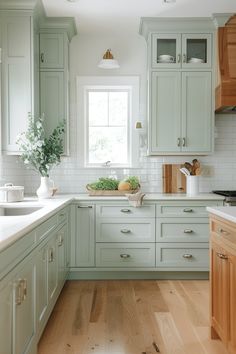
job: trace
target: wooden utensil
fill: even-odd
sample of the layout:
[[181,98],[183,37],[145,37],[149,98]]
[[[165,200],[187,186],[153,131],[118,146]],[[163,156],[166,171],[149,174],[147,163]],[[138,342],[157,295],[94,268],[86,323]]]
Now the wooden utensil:
[[193,159],[192,161],[193,167],[193,175],[197,175],[196,171],[198,170],[198,173],[200,173],[200,163],[197,159]]
[[190,173],[190,175],[193,175],[193,166],[190,164],[192,163],[186,162],[184,163],[184,167],[188,169]]

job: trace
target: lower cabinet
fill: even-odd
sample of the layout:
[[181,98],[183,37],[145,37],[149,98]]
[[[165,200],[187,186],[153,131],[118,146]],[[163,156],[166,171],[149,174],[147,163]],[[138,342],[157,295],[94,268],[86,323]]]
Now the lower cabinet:
[[95,267],[95,206],[92,204],[81,203],[74,206],[75,224],[75,233],[73,241],[71,244],[72,249],[72,253],[75,252],[74,257],[74,263],[72,260],[72,267]]
[[[67,253],[68,225],[67,221],[68,217],[67,209],[65,207],[65,220],[60,220],[61,213],[52,217],[23,238],[27,240],[27,236],[31,239],[37,238],[48,225],[47,232],[47,236],[43,237],[41,243],[39,238],[39,245],[33,249],[29,249],[28,254],[25,258],[16,260],[15,261],[17,265],[5,275],[4,270],[2,274],[4,274],[0,282],[0,354],[36,354],[37,343],[63,286],[66,279],[68,267]],[[12,255],[9,247],[6,254]],[[3,257],[6,260],[5,265],[9,266],[8,260]],[[51,224],[54,225],[50,231]],[[59,221],[56,224],[55,219]],[[15,249],[11,251],[14,253]]]
[[35,297],[35,290],[34,286],[35,282],[35,266],[32,257],[27,257],[20,265],[15,268],[13,272],[12,272],[0,282],[0,314],[1,312],[0,321],[0,354],[21,354],[32,353],[35,348],[34,338],[35,332],[35,319],[34,315]]
[[12,316],[13,310],[13,293],[12,289],[13,279],[9,276],[0,281],[0,338],[0,353],[3,354],[7,354],[12,353],[12,348],[13,344],[12,337],[12,330],[13,320]]
[[225,344],[230,354],[236,354],[236,306],[235,302],[236,294],[236,224],[224,220],[220,218],[211,217],[211,228],[211,334],[212,338],[220,338]]
[[13,302],[13,354],[31,353],[31,346],[34,339],[35,331],[35,320],[34,316],[35,296],[35,265],[32,259],[28,259],[24,265],[20,267],[16,276],[14,279]]

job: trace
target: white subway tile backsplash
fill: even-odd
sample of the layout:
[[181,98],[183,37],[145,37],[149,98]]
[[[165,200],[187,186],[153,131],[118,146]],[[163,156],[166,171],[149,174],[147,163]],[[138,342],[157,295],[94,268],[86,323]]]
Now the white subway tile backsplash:
[[[70,140],[71,144],[69,157],[62,157],[61,164],[53,169],[51,173],[51,177],[58,188],[60,193],[81,193],[86,192],[86,184],[96,180],[102,176],[116,176],[120,179],[128,175],[137,175],[140,179],[142,186],[142,190],[147,193],[162,192],[162,163],[183,163],[186,161],[190,161],[197,156],[146,156],[143,149],[140,150],[140,168],[128,169],[101,168],[97,169],[91,168],[86,169],[81,167],[81,163],[77,149],[76,123],[75,119],[71,119],[70,134]],[[205,165],[207,174],[203,173],[200,179],[200,191],[204,192],[208,192],[215,189],[236,189],[236,115],[217,115],[215,120],[217,135],[215,139],[215,150],[214,154],[207,156],[201,156],[197,157],[204,168]],[[0,156],[0,185],[9,182],[16,184],[25,186],[26,193],[30,194],[34,194],[40,182],[40,177],[36,172],[25,167],[18,157],[12,156]]]

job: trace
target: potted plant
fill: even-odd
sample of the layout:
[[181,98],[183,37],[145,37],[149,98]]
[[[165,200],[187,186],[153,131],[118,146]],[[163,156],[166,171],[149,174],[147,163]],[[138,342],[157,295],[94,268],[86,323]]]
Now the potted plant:
[[65,122],[60,122],[56,128],[52,132],[47,138],[43,124],[44,118],[39,117],[36,121],[30,114],[29,116],[29,121],[28,130],[20,135],[17,140],[21,154],[20,158],[26,165],[30,165],[33,169],[39,173],[41,177],[41,183],[39,187],[36,192],[39,198],[39,199],[50,198],[52,195],[52,191],[51,184],[49,176],[50,171],[54,166],[59,164],[61,160],[61,155],[63,152],[63,134],[65,130]]

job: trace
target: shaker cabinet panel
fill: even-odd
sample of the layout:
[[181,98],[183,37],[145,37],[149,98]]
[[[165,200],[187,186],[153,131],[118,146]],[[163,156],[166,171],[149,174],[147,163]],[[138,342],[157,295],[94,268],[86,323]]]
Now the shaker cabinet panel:
[[181,77],[181,73],[177,72],[153,72],[152,75],[150,105],[150,112],[151,114],[149,128],[149,140],[151,149],[150,153],[172,152],[176,152],[180,151],[181,117],[181,98],[180,93]]
[[8,277],[3,279],[0,283],[0,338],[0,353],[5,354],[13,353],[12,352],[12,279]]
[[95,264],[95,209],[94,205],[81,204],[81,205],[75,205],[76,211],[75,215],[76,219],[76,224],[75,245],[72,244],[72,247],[75,247],[76,254],[75,257],[75,266],[80,267],[93,267]]
[[13,309],[13,317],[14,321],[13,326],[13,354],[24,354],[30,346],[34,336],[35,332],[35,320],[34,316],[35,296],[35,266],[32,260],[29,261],[20,269],[14,281],[14,293],[13,300],[14,304]]
[[[49,135],[55,128],[59,123],[67,118],[67,98],[65,76],[64,72],[44,71],[40,72],[40,112],[41,116],[45,115],[45,121],[44,121],[46,133]],[[67,142],[66,132],[64,135],[64,152],[66,152]]]
[[33,65],[32,54],[33,50],[32,39],[32,33],[31,16],[5,16],[1,18],[2,45],[1,91],[2,101],[1,99],[2,113],[2,125],[3,129],[2,131],[3,151],[9,153],[15,153],[19,150],[16,141],[18,135],[27,129],[28,119],[28,113],[33,111],[33,100],[32,71]]
[[182,148],[183,152],[210,152],[212,143],[211,136],[213,113],[212,107],[211,78],[211,72],[183,72],[182,75],[182,136],[184,140]]
[[63,69],[64,67],[64,37],[63,33],[52,33],[54,34],[46,33],[41,33],[40,36],[40,68],[47,69]]

